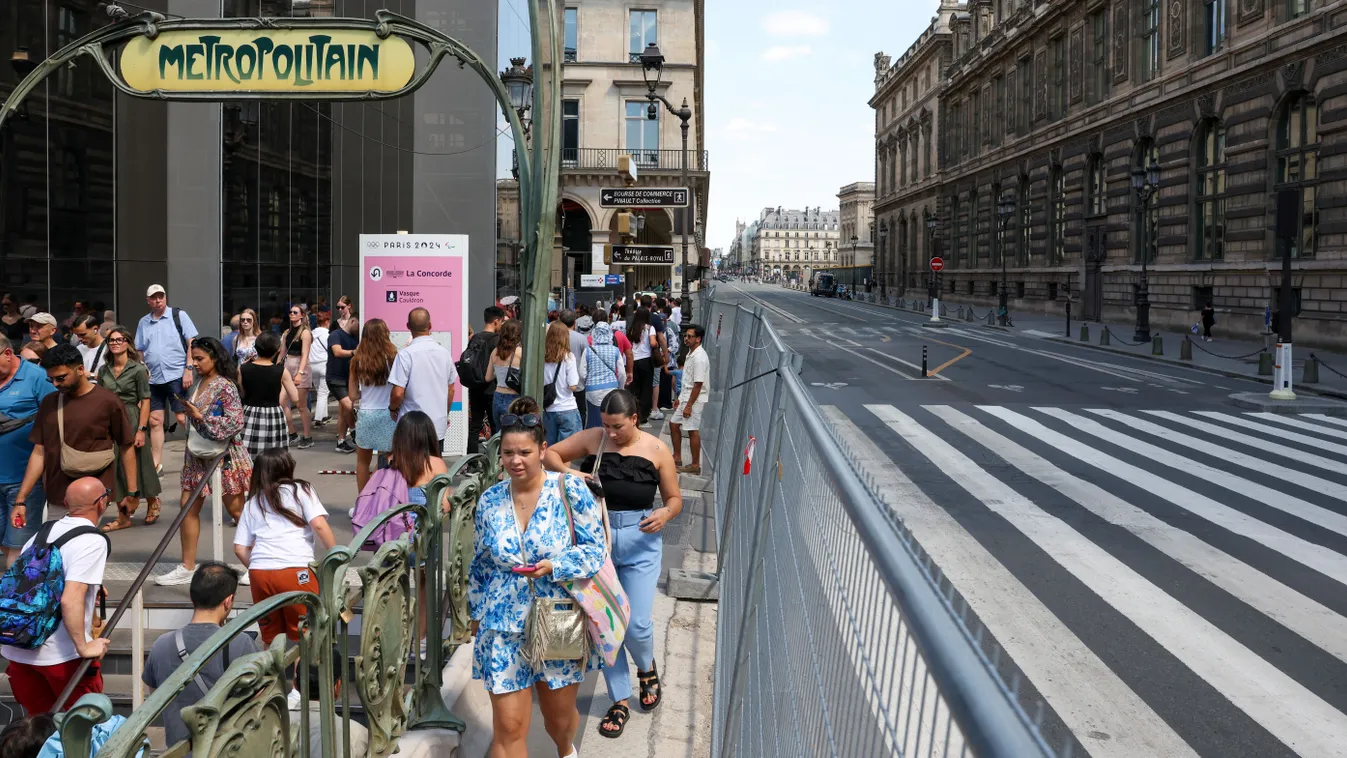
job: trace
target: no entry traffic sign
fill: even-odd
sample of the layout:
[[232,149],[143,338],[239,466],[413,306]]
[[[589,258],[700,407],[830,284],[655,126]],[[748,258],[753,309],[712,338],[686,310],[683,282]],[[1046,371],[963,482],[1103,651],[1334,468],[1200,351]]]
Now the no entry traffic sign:
[[930,260],[930,269],[934,272],[938,272],[944,269],[944,263],[942,257],[932,257]]

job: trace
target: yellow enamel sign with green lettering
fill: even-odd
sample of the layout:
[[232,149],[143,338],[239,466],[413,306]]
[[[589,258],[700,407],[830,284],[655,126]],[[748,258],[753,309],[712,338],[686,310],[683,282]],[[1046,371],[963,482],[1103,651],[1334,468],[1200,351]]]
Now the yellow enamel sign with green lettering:
[[141,92],[188,93],[270,93],[280,96],[311,93],[356,94],[399,91],[413,79],[416,67],[414,52],[406,40],[393,36],[381,38],[371,31],[341,29],[225,30],[164,30],[153,39],[142,37],[131,40],[121,52],[120,71],[128,87]]

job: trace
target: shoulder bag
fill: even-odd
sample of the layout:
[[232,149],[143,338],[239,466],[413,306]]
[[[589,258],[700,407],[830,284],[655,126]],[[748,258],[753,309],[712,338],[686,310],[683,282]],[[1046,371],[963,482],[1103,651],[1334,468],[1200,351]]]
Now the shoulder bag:
[[[586,613],[575,598],[558,598],[538,597],[534,581],[530,577],[528,584],[534,597],[525,626],[524,652],[529,661],[536,667],[549,660],[567,660],[582,661],[590,655],[592,643],[587,628]],[[570,520],[570,507],[565,491],[565,480],[564,475],[557,481],[562,501]],[[575,546],[575,533],[572,525],[571,534],[571,545]]]
[[[230,440],[215,440],[208,437],[199,431],[195,421],[189,421],[188,428],[187,450],[190,454],[199,459],[210,460],[220,456],[228,450]],[[193,401],[200,390],[199,383],[193,392]],[[207,412],[203,409],[203,415]]]
[[[602,517],[605,536],[605,558],[599,571],[593,578],[573,580],[562,584],[580,606],[586,619],[590,639],[608,667],[615,667],[618,653],[622,646],[631,616],[630,602],[618,578],[612,558],[612,541],[607,508],[604,499],[596,498]],[[561,494],[572,536],[572,544],[575,540],[574,514],[562,480]],[[606,440],[606,434],[597,455],[592,475],[597,479]]]
[[522,377],[520,369],[513,367],[514,359],[513,353],[507,368],[505,383],[507,388],[516,392],[522,394]]
[[557,400],[557,382],[561,375],[564,369],[564,361],[557,364],[553,380],[543,388],[543,401],[542,406],[544,411],[551,407]]
[[88,452],[78,450],[68,445],[64,439],[64,395],[59,395],[58,400],[58,433],[60,445],[60,466],[63,472],[72,476],[78,476],[100,474],[114,462],[116,455],[115,446],[106,450]]

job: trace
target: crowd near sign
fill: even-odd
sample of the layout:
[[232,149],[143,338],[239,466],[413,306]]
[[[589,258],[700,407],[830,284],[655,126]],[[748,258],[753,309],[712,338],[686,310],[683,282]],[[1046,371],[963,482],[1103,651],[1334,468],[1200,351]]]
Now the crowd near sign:
[[373,31],[309,28],[304,29],[190,29],[162,30],[155,38],[138,37],[127,43],[120,56],[120,72],[129,88],[142,92],[257,92],[277,94],[318,93],[345,93],[359,96],[371,92],[396,92],[409,84],[417,68],[411,44],[396,36],[381,39]]
[[671,246],[663,246],[613,245],[611,261],[613,265],[673,265],[675,258],[675,249]]
[[[456,359],[467,342],[468,312],[468,236],[429,234],[361,234],[360,238],[361,294],[360,310],[363,322],[378,317],[386,322],[396,345],[401,349],[409,340],[406,324],[410,310],[419,307],[427,308],[431,315],[434,336]],[[448,455],[466,454],[467,428],[466,393],[461,383],[456,389],[444,451]]]

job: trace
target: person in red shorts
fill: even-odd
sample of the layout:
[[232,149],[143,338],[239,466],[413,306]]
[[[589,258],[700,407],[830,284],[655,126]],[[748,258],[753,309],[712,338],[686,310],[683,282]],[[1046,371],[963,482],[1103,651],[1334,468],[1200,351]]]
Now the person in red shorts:
[[[109,551],[108,538],[96,532],[76,536],[60,548],[65,582],[61,605],[62,623],[43,645],[33,651],[5,645],[0,652],[9,662],[7,669],[14,695],[29,716],[50,712],[83,658],[94,659],[63,707],[67,709],[86,693],[100,693],[104,690],[100,662],[110,645],[107,638],[93,639],[91,634],[97,589],[102,584]],[[108,506],[111,493],[97,477],[83,477],[72,482],[64,491],[68,514],[53,524],[48,539],[53,542],[69,531],[81,526],[97,526]],[[33,544],[35,537],[24,546],[25,553]]]

